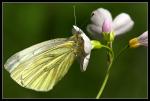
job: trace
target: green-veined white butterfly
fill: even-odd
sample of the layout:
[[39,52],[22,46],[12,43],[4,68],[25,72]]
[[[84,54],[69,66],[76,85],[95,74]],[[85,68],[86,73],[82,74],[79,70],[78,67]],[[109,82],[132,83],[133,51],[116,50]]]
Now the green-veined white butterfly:
[[10,73],[11,78],[23,87],[31,89],[37,91],[47,91],[51,90],[58,81],[61,80],[68,71],[73,62],[78,55],[81,59],[80,66],[82,71],[85,71],[87,67],[89,60],[92,47],[90,40],[81,29],[76,26],[73,26],[73,30],[72,31],[73,35],[69,38],[59,38],[51,40],[46,41],[32,46],[17,53],[12,56],[8,59],[4,65],[5,69]]

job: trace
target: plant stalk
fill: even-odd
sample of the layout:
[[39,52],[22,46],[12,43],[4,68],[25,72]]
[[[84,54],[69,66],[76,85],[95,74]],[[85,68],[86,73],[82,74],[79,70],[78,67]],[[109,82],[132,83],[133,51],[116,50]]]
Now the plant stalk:
[[[108,54],[108,68],[106,74],[106,75],[103,82],[101,87],[96,97],[96,99],[99,99],[101,96],[105,87],[105,86],[107,83],[109,77],[110,71],[110,67],[111,69],[114,57],[114,54],[112,48],[112,43],[108,43],[107,46],[109,47],[104,47],[108,49],[109,49]],[[111,51],[110,52],[110,50],[111,50]]]

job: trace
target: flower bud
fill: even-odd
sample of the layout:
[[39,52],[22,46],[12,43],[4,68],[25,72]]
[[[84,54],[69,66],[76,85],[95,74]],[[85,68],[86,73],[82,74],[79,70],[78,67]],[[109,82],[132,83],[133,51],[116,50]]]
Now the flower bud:
[[129,41],[129,44],[130,48],[135,48],[141,46],[146,46],[147,48],[148,44],[148,31],[145,32],[138,37],[134,38]]
[[103,23],[102,30],[102,32],[105,32],[110,33],[112,29],[112,25],[110,20],[106,18]]

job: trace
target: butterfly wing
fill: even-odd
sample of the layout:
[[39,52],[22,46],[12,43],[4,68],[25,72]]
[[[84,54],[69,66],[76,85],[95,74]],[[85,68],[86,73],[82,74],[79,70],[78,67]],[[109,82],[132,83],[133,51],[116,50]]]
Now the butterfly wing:
[[24,87],[38,91],[47,91],[51,90],[56,83],[66,74],[69,68],[73,62],[75,58],[74,49],[73,50],[74,41],[65,41],[68,39],[54,39],[56,40],[52,40],[37,44],[22,51],[17,53],[8,59],[8,60],[5,65],[6,70],[8,70],[9,71],[12,78],[15,81],[20,85]]
[[19,52],[11,56],[6,62],[4,66],[7,71],[10,72],[17,67],[20,63],[25,61],[29,59],[35,55],[40,53],[52,47],[53,47],[58,44],[65,42],[67,39],[65,38],[58,38],[60,39],[47,40],[49,41],[42,42],[38,44],[34,45]]

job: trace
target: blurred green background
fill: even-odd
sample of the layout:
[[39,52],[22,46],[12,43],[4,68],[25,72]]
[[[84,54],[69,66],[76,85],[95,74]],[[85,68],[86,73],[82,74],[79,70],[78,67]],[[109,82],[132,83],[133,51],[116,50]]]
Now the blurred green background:
[[[102,7],[108,9],[112,14],[113,18],[122,12],[128,13],[135,22],[133,29],[127,33],[116,38],[114,44],[114,50],[117,54],[128,42],[132,38],[138,36],[147,30],[148,16],[148,8],[147,3],[3,3],[3,63],[12,55],[17,52],[22,50],[30,46],[46,40],[57,38],[68,37],[72,35],[71,30],[74,23],[73,9],[73,5],[76,5],[77,25],[86,33],[90,36],[86,31],[86,27],[90,22],[90,16],[92,11],[98,8]],[[86,72],[80,72],[80,67],[78,61],[75,61],[66,75],[51,91],[42,93],[33,91],[20,86],[10,78],[9,73],[3,68],[3,97],[6,98],[95,98],[98,92],[105,75],[106,71],[106,61],[107,57],[105,48],[100,50],[93,50],[91,56],[89,64]],[[147,96],[148,85],[147,84],[148,80],[147,76],[148,68],[148,52],[146,47],[140,47],[135,49],[129,49],[119,58],[118,62],[114,63],[111,72],[109,80],[102,95],[102,98],[146,98]]]

